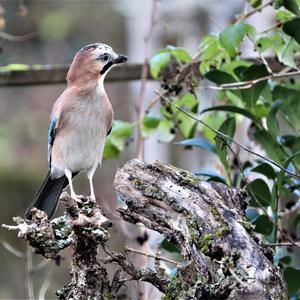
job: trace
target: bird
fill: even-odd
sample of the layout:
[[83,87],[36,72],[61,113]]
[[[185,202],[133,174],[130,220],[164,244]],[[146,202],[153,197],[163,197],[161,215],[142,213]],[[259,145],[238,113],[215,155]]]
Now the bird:
[[56,211],[59,198],[63,190],[68,186],[70,187],[70,196],[77,201],[81,201],[83,196],[76,194],[71,180],[80,172],[85,172],[89,181],[90,191],[90,197],[94,202],[96,199],[93,184],[93,176],[99,164],[101,164],[106,136],[111,132],[113,117],[113,109],[104,88],[104,79],[108,72],[114,65],[126,62],[128,57],[124,55],[115,53],[111,46],[100,43],[94,43],[81,48],[76,54],[67,74],[67,87],[61,95],[55,102],[51,113],[48,131],[48,172],[35,198],[26,210],[25,217],[28,221],[32,219],[32,210],[34,207],[45,212],[50,220]]

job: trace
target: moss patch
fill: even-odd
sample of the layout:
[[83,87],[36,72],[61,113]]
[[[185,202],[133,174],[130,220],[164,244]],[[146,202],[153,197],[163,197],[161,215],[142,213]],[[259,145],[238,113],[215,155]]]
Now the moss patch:
[[159,200],[163,200],[165,196],[165,193],[162,191],[156,186],[155,185],[146,183],[138,179],[134,179],[134,180],[133,184],[136,189],[141,190],[143,195],[147,197],[150,197]]
[[219,238],[230,233],[231,232],[229,226],[224,225],[220,227],[219,227],[215,233],[215,235],[218,239]]
[[212,207],[211,210],[211,212],[214,217],[216,221],[220,221],[221,220],[221,216],[218,210],[214,207]]
[[195,185],[199,182],[199,178],[191,173],[188,172],[183,170],[180,170],[180,173],[182,181],[187,184],[191,185]]
[[201,232],[199,231],[197,223],[195,219],[190,216],[188,216],[187,219],[187,224],[190,236],[190,242],[193,243],[198,246],[200,244],[201,240]]
[[209,250],[210,244],[213,238],[212,234],[204,234],[201,238],[199,245],[201,252],[206,255],[209,254]]
[[177,275],[175,275],[170,278],[170,281],[167,288],[167,292],[165,296],[161,299],[164,300],[172,300],[181,299],[181,294],[183,289],[180,281],[177,277]]

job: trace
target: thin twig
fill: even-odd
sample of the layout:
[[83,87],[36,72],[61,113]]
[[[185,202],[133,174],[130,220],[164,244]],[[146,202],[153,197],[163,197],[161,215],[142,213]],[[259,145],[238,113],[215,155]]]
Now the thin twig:
[[152,98],[146,108],[145,112],[149,112],[155,104],[159,102],[160,98],[157,96],[153,98]]
[[279,210],[279,193],[277,184],[274,181],[274,186],[275,192],[274,194],[276,198],[275,199],[275,205],[273,215],[274,230],[273,235],[273,242],[276,243],[277,243],[278,239],[278,231],[280,231],[279,224],[278,212]]
[[259,50],[259,49],[256,45],[255,41],[253,41],[251,37],[248,37],[251,42],[252,43],[255,50],[257,52],[263,63],[266,67],[267,70],[269,74],[273,75],[273,72],[267,61],[263,55]]
[[33,300],[35,299],[34,294],[33,284],[32,277],[33,262],[32,259],[32,249],[28,244],[26,254],[27,265],[26,263],[27,271],[26,277],[27,281],[27,288],[28,298],[29,300]]
[[22,35],[16,36],[17,35],[12,35],[8,33],[4,32],[0,32],[0,39],[3,39],[14,42],[19,42],[31,39],[37,36],[37,33],[30,33]]
[[16,256],[16,257],[23,258],[24,258],[25,254],[20,251],[15,248],[10,244],[4,240],[1,240],[0,242],[4,248],[12,254]]
[[256,34],[261,35],[262,35],[269,32],[270,31],[274,29],[278,29],[282,24],[281,22],[278,22],[276,23],[262,31]]
[[269,1],[264,4],[262,4],[256,8],[249,12],[241,16],[235,23],[239,23],[243,21],[249,17],[255,14],[268,6],[272,5],[274,2],[274,0],[271,0]]
[[135,249],[125,246],[125,250],[131,252],[139,254],[152,258],[154,258],[154,259],[163,261],[173,264],[178,265],[179,263],[180,262],[176,261],[163,257],[149,253],[141,251],[142,250]]
[[231,83],[223,84],[215,86],[205,86],[204,88],[208,89],[219,90],[232,90],[247,89],[258,83],[268,80],[271,80],[283,78],[298,76],[300,76],[300,71],[291,71],[293,72],[281,73],[273,74],[262,77],[257,79],[245,81]]
[[[142,69],[141,82],[141,84],[139,96],[137,102],[135,106],[136,116],[137,122],[140,123],[142,119],[142,112],[144,100],[144,97],[149,68],[148,63],[149,54],[150,48],[150,44],[156,23],[157,5],[157,0],[153,0],[152,3],[151,18],[149,31],[146,36],[145,38],[144,47],[144,61]],[[143,139],[142,134],[140,128],[139,128],[137,133],[136,152],[136,157],[139,159],[143,159]]]
[[286,247],[295,246],[300,247],[300,242],[284,242],[280,243],[260,243],[261,246],[270,247]]
[[33,265],[32,271],[33,273],[42,269],[46,266],[52,261],[48,259],[42,259],[39,263],[34,266]]
[[19,228],[19,226],[17,225],[10,225],[2,224],[2,227],[7,229],[10,230],[18,230]]
[[50,271],[49,269],[48,271],[45,278],[43,283],[40,288],[39,293],[39,298],[37,299],[41,300],[45,300],[45,296],[48,289],[50,285],[50,278],[52,275],[53,270],[52,269],[53,263],[50,267]]
[[270,164],[274,165],[284,172],[297,178],[300,179],[300,175],[299,175],[288,170],[283,167],[274,161],[250,149],[238,142],[234,139],[228,135],[225,134],[214,128],[210,125],[208,124],[204,121],[200,119],[195,115],[185,110],[173,102],[167,97],[161,94],[159,91],[155,90],[155,93],[161,97],[165,102],[169,103],[174,106],[179,110],[197,122],[201,123],[203,125],[208,128],[213,132],[222,137],[230,141],[245,151],[250,153],[260,158],[265,161],[269,162]]

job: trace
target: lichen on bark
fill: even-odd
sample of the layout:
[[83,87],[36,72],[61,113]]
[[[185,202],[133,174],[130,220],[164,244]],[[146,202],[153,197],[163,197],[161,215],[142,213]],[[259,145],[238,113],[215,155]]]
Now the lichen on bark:
[[[48,258],[55,258],[63,248],[69,247],[73,249],[70,284],[57,291],[58,299],[115,299],[121,286],[126,282],[133,280],[148,282],[165,294],[164,300],[180,299],[288,299],[287,290],[280,270],[273,264],[269,249],[259,245],[251,227],[244,217],[244,212],[248,198],[246,191],[229,188],[223,184],[203,182],[188,172],[169,165],[158,162],[147,164],[133,159],[117,171],[114,182],[114,188],[118,196],[125,202],[126,207],[117,209],[124,220],[134,224],[141,223],[148,228],[160,233],[177,246],[180,251],[184,261],[177,265],[177,273],[170,278],[159,268],[155,270],[135,267],[122,253],[109,251],[106,244],[110,238],[109,229],[112,224],[103,214],[99,206],[87,197],[80,205],[66,194],[61,199],[66,208],[65,215],[49,221],[44,212],[33,210],[33,223],[27,223],[20,217],[14,219],[16,226],[5,226],[19,231],[19,237],[25,239],[38,253]],[[117,264],[119,268],[112,280],[108,279],[106,267],[109,263]],[[100,246],[107,257],[99,259],[96,252]]]

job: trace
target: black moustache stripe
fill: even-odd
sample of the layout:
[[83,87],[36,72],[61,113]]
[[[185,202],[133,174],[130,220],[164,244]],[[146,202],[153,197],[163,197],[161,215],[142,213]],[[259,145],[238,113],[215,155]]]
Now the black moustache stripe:
[[113,64],[112,60],[111,62],[110,60],[103,68],[100,72],[101,75],[103,75]]

